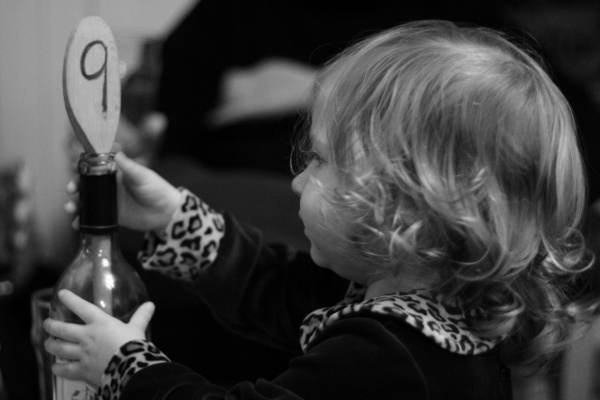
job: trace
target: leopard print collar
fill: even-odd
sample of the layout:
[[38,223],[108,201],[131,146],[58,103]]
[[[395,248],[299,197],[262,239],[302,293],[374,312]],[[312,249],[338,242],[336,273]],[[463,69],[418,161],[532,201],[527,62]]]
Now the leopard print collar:
[[494,339],[480,338],[470,331],[465,322],[465,314],[458,301],[450,302],[444,301],[422,290],[381,296],[373,299],[364,300],[365,289],[352,284],[344,300],[333,307],[324,308],[313,311],[304,320],[301,327],[301,346],[304,352],[312,340],[327,327],[336,321],[358,315],[372,314],[388,316],[399,319],[422,332],[425,336],[433,340],[441,347],[451,352],[463,355],[474,355],[486,352],[494,348],[501,338]]

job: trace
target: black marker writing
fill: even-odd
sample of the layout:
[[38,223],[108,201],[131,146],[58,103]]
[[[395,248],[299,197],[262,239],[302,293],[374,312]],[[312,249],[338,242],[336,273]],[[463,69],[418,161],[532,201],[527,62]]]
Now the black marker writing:
[[[107,113],[107,63],[108,51],[107,47],[101,40],[96,40],[91,42],[85,47],[81,57],[80,64],[81,72],[84,77],[88,80],[92,81],[98,79],[103,73],[104,77],[102,91],[102,109],[103,113]],[[90,74],[86,70],[85,61],[88,53],[94,45],[99,45],[103,48],[104,52],[104,62],[100,68],[95,72]]]

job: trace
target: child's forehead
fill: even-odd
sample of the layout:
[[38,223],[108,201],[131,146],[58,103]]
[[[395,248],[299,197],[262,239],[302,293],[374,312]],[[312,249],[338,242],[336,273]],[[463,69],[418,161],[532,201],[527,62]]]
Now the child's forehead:
[[311,114],[311,118],[313,123],[317,123],[323,119],[323,114],[326,104],[326,102],[331,91],[331,88],[322,84],[321,82],[317,82],[313,87],[312,100]]
[[326,113],[330,112],[329,107],[330,96],[332,95],[333,85],[331,81],[331,77],[326,78],[322,77],[313,85],[312,95],[311,116],[310,114],[311,124],[311,130],[322,130],[324,125],[326,125],[328,118],[332,117]]
[[326,126],[325,103],[327,94],[322,90],[317,87],[321,85],[317,85],[314,94],[310,118],[310,129],[309,134],[311,142],[315,145],[319,144],[324,145],[327,143],[326,131],[325,124]]

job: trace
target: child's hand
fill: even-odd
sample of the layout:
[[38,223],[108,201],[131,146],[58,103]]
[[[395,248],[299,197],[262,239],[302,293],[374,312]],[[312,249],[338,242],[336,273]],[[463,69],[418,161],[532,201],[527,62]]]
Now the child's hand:
[[145,332],[154,311],[154,305],[149,302],[142,304],[131,318],[128,324],[122,322],[106,313],[94,305],[82,299],[68,290],[63,290],[58,294],[61,301],[84,321],[87,325],[73,324],[47,319],[44,324],[44,328],[51,336],[45,343],[46,350],[57,357],[68,360],[52,365],[52,372],[57,376],[72,380],[83,380],[97,387],[101,385],[101,378],[111,358],[122,345],[132,340],[145,340]]
[[133,229],[146,231],[151,230],[160,233],[166,228],[174,213],[181,203],[182,195],[180,191],[152,170],[126,157],[123,153],[119,152],[115,155],[115,160],[120,171],[118,187],[119,213],[119,221],[121,225]]

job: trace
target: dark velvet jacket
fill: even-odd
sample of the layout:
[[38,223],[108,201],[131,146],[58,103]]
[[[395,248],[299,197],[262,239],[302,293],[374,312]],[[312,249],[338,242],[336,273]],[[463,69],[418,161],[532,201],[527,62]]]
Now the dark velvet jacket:
[[[173,261],[185,259],[190,263],[190,249],[206,253],[210,242],[190,247],[189,240],[199,235],[191,225],[213,230],[226,228],[215,259],[204,267],[182,273],[221,322],[231,329],[273,346],[297,351],[302,336],[303,354],[290,360],[288,369],[270,381],[242,382],[227,388],[212,384],[201,373],[170,361],[149,343],[145,343],[141,355],[136,357],[123,346],[104,375],[104,398],[115,398],[113,389],[126,382],[120,389],[120,399],[306,399],[321,400],[344,399],[455,399],[460,400],[511,399],[510,371],[499,360],[497,346],[477,341],[457,315],[458,308],[449,311],[431,298],[414,294],[392,294],[364,302],[340,302],[349,284],[328,270],[315,266],[309,255],[282,245],[269,245],[263,242],[260,232],[240,225],[233,217],[227,215],[213,224],[192,222],[193,218],[183,217],[171,224],[167,236],[150,240],[142,261],[146,267],[167,270],[173,275]],[[224,348],[222,362],[227,363],[227,354]],[[130,349],[139,344],[130,342]]]

